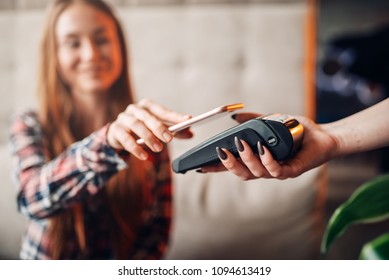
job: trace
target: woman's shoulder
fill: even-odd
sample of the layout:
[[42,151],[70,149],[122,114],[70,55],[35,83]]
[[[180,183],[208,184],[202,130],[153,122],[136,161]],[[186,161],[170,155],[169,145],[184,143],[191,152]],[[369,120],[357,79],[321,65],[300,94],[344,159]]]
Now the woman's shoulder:
[[10,119],[11,123],[16,122],[26,122],[26,124],[31,123],[29,122],[39,123],[37,110],[36,111],[32,109],[25,109],[21,110],[18,110],[11,114]]
[[16,132],[21,130],[32,129],[40,129],[40,124],[38,114],[35,110],[29,109],[25,109],[23,110],[19,110],[15,112],[11,115],[9,120],[11,131],[15,133]]

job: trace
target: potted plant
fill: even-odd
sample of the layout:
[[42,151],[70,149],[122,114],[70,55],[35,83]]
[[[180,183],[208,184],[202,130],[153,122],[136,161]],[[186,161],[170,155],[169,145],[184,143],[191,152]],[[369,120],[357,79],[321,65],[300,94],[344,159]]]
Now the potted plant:
[[[364,184],[355,191],[346,202],[339,206],[331,217],[326,228],[321,245],[321,252],[326,253],[335,239],[344,233],[347,228],[353,224],[362,223],[368,223],[377,222],[389,218],[389,175],[382,175]],[[388,232],[371,241],[364,245],[360,254],[360,259],[389,259],[389,230]]]

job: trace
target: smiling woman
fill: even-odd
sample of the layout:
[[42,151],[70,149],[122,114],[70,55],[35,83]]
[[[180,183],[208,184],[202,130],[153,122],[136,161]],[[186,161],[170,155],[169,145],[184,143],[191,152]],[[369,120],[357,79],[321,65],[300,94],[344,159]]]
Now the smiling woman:
[[87,92],[96,92],[96,94],[100,94],[99,98],[106,99],[101,93],[106,92],[112,83],[118,79],[123,67],[120,52],[119,40],[115,24],[107,15],[100,11],[97,11],[92,7],[82,3],[77,3],[66,9],[58,20],[55,31],[58,44],[58,58],[61,76],[65,82],[73,88],[76,98]]
[[[15,115],[11,128],[11,145],[16,164],[15,169],[18,191],[17,199],[20,212],[29,218],[29,225],[22,246],[20,257],[24,259],[107,259],[120,258],[155,259],[162,257],[167,244],[171,218],[171,183],[168,154],[165,144],[173,138],[165,123],[176,123],[186,120],[187,116],[169,110],[149,100],[134,103],[128,75],[126,46],[123,33],[118,21],[108,6],[100,0],[56,0],[49,8],[41,45],[40,74],[38,79],[39,111],[28,111]],[[136,138],[144,138],[146,146],[136,144]]]

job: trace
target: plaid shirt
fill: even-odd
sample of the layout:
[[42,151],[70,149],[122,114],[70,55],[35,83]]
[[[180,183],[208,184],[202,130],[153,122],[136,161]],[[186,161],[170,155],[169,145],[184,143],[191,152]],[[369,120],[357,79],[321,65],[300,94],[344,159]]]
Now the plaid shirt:
[[[76,203],[82,201],[84,214],[84,225],[88,250],[88,256],[80,256],[77,244],[77,239],[74,234],[74,244],[70,244],[70,248],[74,248],[68,258],[108,259],[113,258],[113,247],[107,224],[109,207],[104,202],[101,190],[109,178],[121,170],[128,167],[125,160],[121,157],[107,144],[106,135],[108,124],[99,130],[82,140],[73,144],[62,153],[49,162],[45,156],[44,136],[36,113],[30,111],[15,115],[11,123],[10,140],[15,170],[14,174],[18,192],[17,199],[19,211],[29,219],[27,231],[23,239],[20,255],[21,259],[50,259],[48,231],[48,219],[61,212],[72,207]],[[168,153],[166,147],[162,153],[151,155],[146,163],[148,183],[150,183],[151,199],[144,219],[135,241],[133,251],[129,257],[136,259],[156,259],[161,258],[167,245],[171,219],[171,177]]]

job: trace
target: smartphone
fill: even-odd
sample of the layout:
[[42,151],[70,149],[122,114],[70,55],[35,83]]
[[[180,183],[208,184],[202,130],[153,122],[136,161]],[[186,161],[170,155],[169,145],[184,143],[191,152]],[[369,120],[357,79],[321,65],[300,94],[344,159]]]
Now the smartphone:
[[[204,113],[191,118],[182,122],[169,127],[169,131],[173,133],[173,134],[177,132],[187,128],[204,121],[207,120],[213,119],[214,117],[218,117],[223,115],[226,113],[228,113],[236,111],[236,110],[244,108],[244,104],[242,103],[234,103],[236,104],[231,104],[220,106]],[[142,139],[138,139],[137,142],[139,145],[144,144],[144,140]]]

